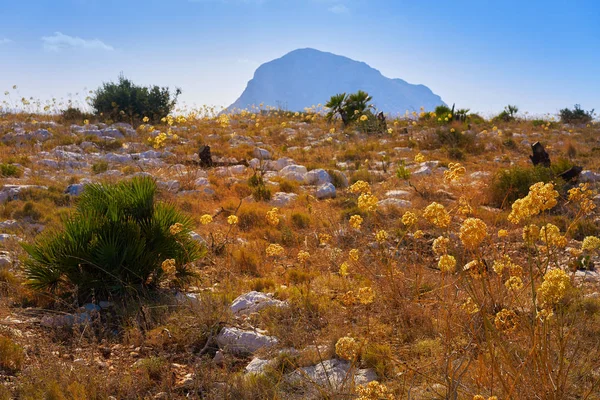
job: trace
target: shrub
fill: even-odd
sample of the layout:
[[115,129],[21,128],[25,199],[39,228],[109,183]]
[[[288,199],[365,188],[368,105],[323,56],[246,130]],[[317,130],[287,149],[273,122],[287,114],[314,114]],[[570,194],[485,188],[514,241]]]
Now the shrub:
[[516,115],[518,111],[518,107],[514,105],[507,105],[504,109],[500,114],[493,118],[494,121],[499,121],[508,122],[513,121],[516,119]]
[[532,167],[526,167],[516,166],[508,169],[504,169],[497,171],[493,178],[490,186],[492,203],[496,206],[508,206],[518,199],[524,197],[528,194],[530,186],[538,182],[549,182],[555,180],[555,174],[551,169],[540,166]]
[[189,277],[192,273],[186,265],[203,255],[203,250],[190,236],[192,220],[178,211],[173,206],[155,201],[156,185],[152,179],[145,177],[115,184],[91,184],[86,186],[78,201],[75,213],[64,220],[62,230],[43,235],[32,244],[22,244],[29,257],[25,263],[25,272],[29,285],[35,289],[61,292],[72,290],[83,300],[89,299],[92,295],[103,296],[128,292],[137,288],[153,288],[170,276],[160,267],[166,259],[175,259],[175,278],[182,279]]
[[406,180],[410,179],[410,171],[407,169],[403,160],[401,160],[399,166],[397,167],[396,174],[397,177],[402,180]]
[[[359,123],[362,131],[367,132],[380,132],[386,129],[385,123],[381,123],[375,116],[371,110],[373,106],[369,104],[373,97],[361,90],[349,95],[343,93],[332,96],[326,104],[326,107],[330,109],[326,116],[327,120],[331,122],[338,115],[342,121],[345,127],[353,123]],[[368,117],[364,121],[360,118],[364,116]]]
[[61,123],[77,123],[81,124],[85,120],[91,120],[94,116],[93,114],[86,112],[81,111],[80,109],[73,107],[68,107],[68,108],[60,112],[60,119]]
[[3,177],[19,177],[22,175],[22,171],[16,166],[11,164],[8,164],[0,163],[0,176]]
[[98,161],[92,164],[92,172],[95,174],[99,174],[107,171],[109,166],[107,162],[102,160],[100,161]]
[[343,173],[343,172],[335,170],[327,170],[328,173],[331,179],[331,182],[337,190],[345,187],[347,184],[347,180]]
[[264,180],[262,176],[262,173],[255,171],[253,175],[248,179],[248,184],[252,189],[252,195],[255,201],[269,201],[271,198],[271,193],[270,189],[265,186]]
[[561,122],[566,123],[573,123],[586,124],[592,121],[594,113],[594,110],[588,111],[584,111],[579,104],[575,104],[574,109],[565,108],[560,110],[559,114],[561,119]]
[[280,180],[279,185],[279,191],[287,193],[298,193],[299,189],[299,183],[295,181],[284,178]]
[[172,94],[167,87],[152,86],[148,87],[137,86],[133,82],[121,75],[117,83],[112,82],[103,84],[103,86],[97,89],[92,98],[92,105],[97,115],[101,115],[114,121],[125,121],[133,123],[136,121],[141,121],[144,117],[148,117],[151,123],[157,123],[171,112],[181,91],[179,88]]
[[291,216],[291,221],[293,226],[299,229],[303,229],[309,227],[310,225],[310,217],[308,214],[297,212],[298,213],[293,213]]
[[8,338],[0,335],[0,371],[4,371],[9,373],[13,373],[19,371],[23,365],[24,355],[23,349],[18,345]]

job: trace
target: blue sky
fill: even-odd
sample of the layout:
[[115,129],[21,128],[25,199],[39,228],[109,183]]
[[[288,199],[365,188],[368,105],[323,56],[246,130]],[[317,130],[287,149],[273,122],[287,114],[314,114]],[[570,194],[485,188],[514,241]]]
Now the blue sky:
[[495,1],[481,0],[430,1],[326,0],[0,0],[0,93],[17,84],[20,96],[44,99],[63,98],[95,88],[104,81],[115,80],[121,72],[138,84],[156,84],[183,88],[182,100],[189,105],[229,105],[239,96],[258,65],[298,48],[310,47],[346,56],[367,63],[389,77],[427,85],[446,102],[487,114],[500,111],[509,102],[536,115],[580,103],[584,109],[600,108],[600,0]]

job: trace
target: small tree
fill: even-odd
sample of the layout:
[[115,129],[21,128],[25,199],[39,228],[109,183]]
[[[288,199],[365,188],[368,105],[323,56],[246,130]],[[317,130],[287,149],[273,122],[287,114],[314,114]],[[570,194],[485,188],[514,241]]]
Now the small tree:
[[326,105],[330,110],[327,115],[327,119],[331,122],[338,114],[344,125],[344,127],[358,120],[363,115],[367,114],[368,117],[372,116],[371,108],[374,107],[368,103],[372,100],[372,97],[360,89],[358,92],[348,95],[345,93],[333,95],[326,104]]
[[177,89],[172,95],[169,88],[156,86],[144,87],[136,85],[133,82],[121,75],[117,83],[112,82],[102,84],[104,85],[96,90],[92,98],[91,103],[97,115],[116,121],[124,121],[132,123],[138,122],[147,116],[152,123],[156,123],[169,114],[175,106],[178,97],[181,93],[181,89]]
[[78,201],[75,214],[65,220],[62,231],[46,233],[34,243],[22,245],[29,256],[25,263],[25,271],[29,286],[35,289],[61,293],[75,292],[80,300],[87,301],[93,296],[110,296],[140,289],[157,287],[168,276],[180,280],[192,275],[188,264],[203,255],[203,248],[189,236],[193,221],[179,212],[173,206],[155,201],[156,183],[150,178],[145,177],[114,184],[91,184],[86,186]]
[[576,104],[573,110],[567,108],[560,110],[559,115],[560,113],[561,122],[566,123],[573,123],[586,124],[592,121],[594,114],[594,108],[590,111],[584,111],[579,104]]
[[499,115],[494,118],[494,120],[497,120],[507,122],[513,121],[516,119],[516,115],[518,111],[519,110],[517,106],[513,105],[506,105],[504,109]]

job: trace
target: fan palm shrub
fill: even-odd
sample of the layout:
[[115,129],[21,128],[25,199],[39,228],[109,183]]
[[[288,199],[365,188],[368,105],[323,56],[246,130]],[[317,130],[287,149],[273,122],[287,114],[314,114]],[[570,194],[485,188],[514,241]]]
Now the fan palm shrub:
[[[32,244],[22,245],[29,256],[25,263],[25,273],[31,288],[58,293],[75,292],[80,300],[85,301],[93,295],[100,296],[119,295],[145,288],[155,288],[167,278],[181,282],[193,275],[188,264],[203,255],[204,249],[189,236],[193,221],[170,205],[155,200],[156,184],[151,178],[143,177],[114,184],[91,184],[86,186],[76,206],[75,212],[64,220],[62,230],[43,235]],[[171,260],[167,264],[174,267],[173,271],[165,271],[162,264],[166,260]]]

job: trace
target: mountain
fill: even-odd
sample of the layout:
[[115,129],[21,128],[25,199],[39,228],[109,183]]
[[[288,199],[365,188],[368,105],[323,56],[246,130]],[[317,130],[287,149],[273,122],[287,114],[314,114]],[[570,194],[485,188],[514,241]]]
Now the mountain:
[[303,111],[305,107],[326,103],[332,95],[343,92],[350,93],[360,90],[368,92],[373,98],[372,102],[379,111],[392,114],[403,114],[406,110],[417,111],[422,107],[429,111],[444,103],[441,98],[424,85],[413,85],[401,79],[391,79],[384,76],[377,70],[364,63],[330,53],[308,48],[295,50],[279,58],[259,66],[243,93],[228,109],[245,109],[255,105],[263,104],[293,111]]

